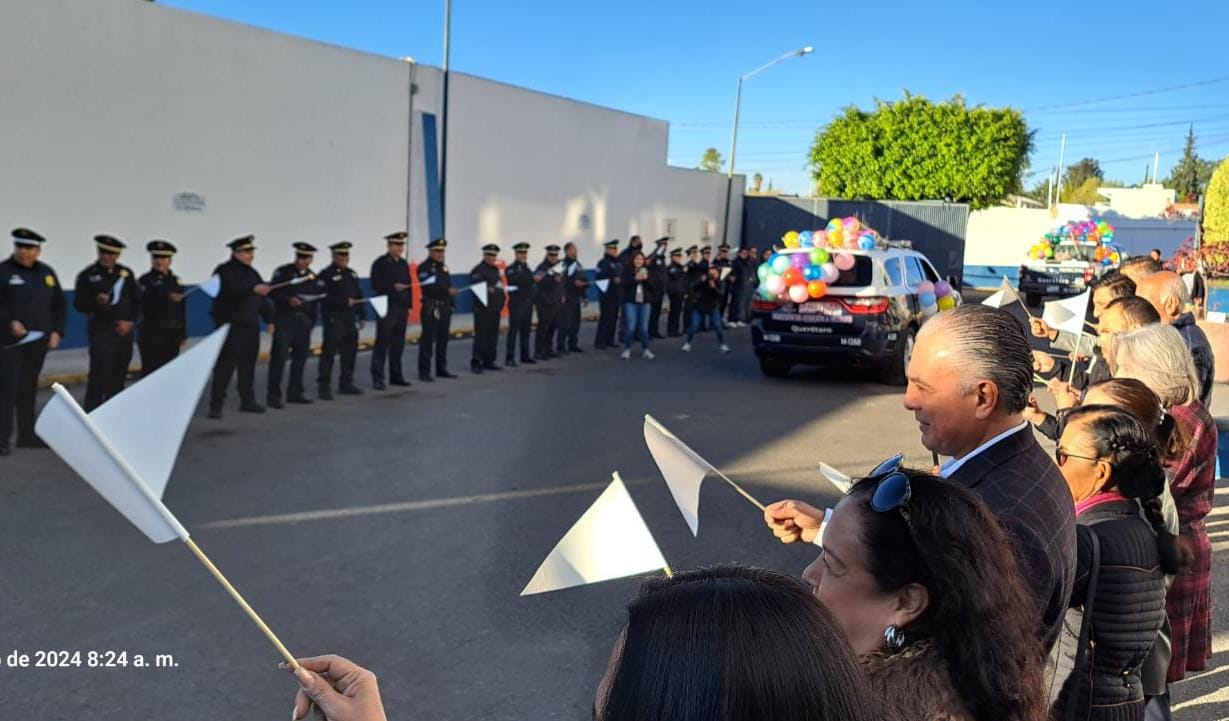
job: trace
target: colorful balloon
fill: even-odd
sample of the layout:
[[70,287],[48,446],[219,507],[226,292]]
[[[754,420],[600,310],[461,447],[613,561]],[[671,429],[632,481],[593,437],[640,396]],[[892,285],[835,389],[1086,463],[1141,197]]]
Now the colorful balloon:
[[773,300],[778,295],[765,285],[762,285],[756,290],[762,300]]
[[791,230],[787,232],[783,235],[782,240],[786,245],[788,247],[796,247],[799,239],[799,232]]
[[858,243],[858,248],[862,250],[872,250],[875,246],[875,242],[873,238],[865,235],[859,238]]
[[771,275],[765,282],[765,286],[774,296],[778,295],[784,291],[786,287],[786,283],[782,276],[778,275]]
[[854,266],[856,261],[853,255],[846,253],[837,253],[834,262],[837,269],[844,271],[851,270]]
[[829,254],[825,249],[817,247],[813,249],[809,252],[809,259],[812,265],[822,265],[828,261]]
[[821,270],[823,274],[822,279],[829,284],[835,283],[839,278],[840,272],[833,262],[829,261],[821,266]]
[[946,296],[938,299],[937,304],[939,310],[941,311],[950,310],[956,306],[955,298],[951,296]]
[[809,295],[807,286],[803,284],[796,285],[790,285],[788,293],[790,300],[796,303],[803,303],[808,299]]
[[935,294],[935,284],[928,281],[923,281],[917,285],[916,290],[918,294]]
[[805,280],[800,269],[796,268],[788,268],[782,277],[786,285],[792,286],[804,283]]
[[951,293],[951,288],[950,284],[944,281],[939,281],[934,284],[933,289],[935,295],[939,298],[948,297]]
[[798,252],[790,254],[790,263],[793,268],[801,269],[809,264],[809,254],[805,252]]
[[843,227],[847,234],[857,234],[861,229],[861,222],[855,217],[850,216],[843,220]]
[[809,282],[820,280],[822,276],[822,271],[818,265],[808,265],[803,270],[803,278]]
[[925,307],[935,305],[937,301],[935,294],[931,291],[923,292],[919,290],[918,297],[919,306]]
[[791,267],[790,260],[788,257],[782,254],[776,254],[769,261],[774,272],[778,275],[782,274]]
[[815,299],[821,298],[826,294],[827,286],[825,282],[821,280],[812,280],[807,285],[808,294],[810,298]]
[[804,230],[799,233],[799,245],[802,247],[810,247],[812,244],[812,233],[808,230]]
[[765,281],[767,277],[772,271],[772,269],[769,263],[761,263],[756,270],[758,278],[761,284]]

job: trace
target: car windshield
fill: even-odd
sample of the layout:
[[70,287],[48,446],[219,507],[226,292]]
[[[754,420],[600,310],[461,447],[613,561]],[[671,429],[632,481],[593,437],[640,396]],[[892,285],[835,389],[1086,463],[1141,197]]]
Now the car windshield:
[[1068,242],[1061,242],[1055,247],[1054,260],[1061,261],[1070,260],[1093,261],[1095,252],[1098,245],[1089,243],[1079,244]]

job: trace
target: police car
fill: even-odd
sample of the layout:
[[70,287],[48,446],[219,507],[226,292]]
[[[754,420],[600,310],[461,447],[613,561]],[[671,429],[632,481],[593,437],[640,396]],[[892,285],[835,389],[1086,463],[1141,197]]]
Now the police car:
[[[829,285],[822,299],[797,303],[757,298],[752,307],[752,341],[762,372],[768,377],[785,377],[794,365],[850,366],[869,367],[879,370],[885,382],[903,386],[916,332],[934,311],[926,312],[919,301],[918,285],[940,283],[941,277],[926,256],[908,248],[888,245],[868,250],[842,250],[855,258],[853,267],[840,273],[840,277]],[[956,304],[962,302],[959,293],[953,288],[951,294]]]

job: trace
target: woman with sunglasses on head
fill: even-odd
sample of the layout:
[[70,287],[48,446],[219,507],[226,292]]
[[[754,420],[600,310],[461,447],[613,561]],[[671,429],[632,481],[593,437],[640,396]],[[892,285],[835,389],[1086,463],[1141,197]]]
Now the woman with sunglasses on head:
[[[822,549],[802,576],[818,599],[833,613],[861,659],[872,693],[886,701],[892,717],[952,721],[1041,721],[1047,713],[1037,615],[1008,536],[984,504],[972,491],[933,475],[903,468],[898,455],[855,484],[845,498],[826,514],[797,501],[782,501],[767,507],[764,517],[780,540],[816,542],[822,529]],[[791,517],[809,525],[807,529],[794,524]]]

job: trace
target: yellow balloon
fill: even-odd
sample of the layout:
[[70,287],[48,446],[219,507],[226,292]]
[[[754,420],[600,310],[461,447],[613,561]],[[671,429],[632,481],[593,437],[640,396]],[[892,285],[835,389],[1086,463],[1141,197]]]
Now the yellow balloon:
[[787,247],[798,247],[800,243],[799,233],[793,230],[786,232],[782,239]]
[[951,295],[938,298],[937,304],[940,311],[950,310],[956,306],[956,301]]

